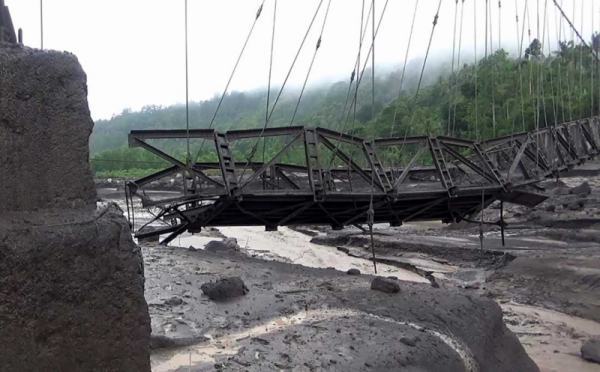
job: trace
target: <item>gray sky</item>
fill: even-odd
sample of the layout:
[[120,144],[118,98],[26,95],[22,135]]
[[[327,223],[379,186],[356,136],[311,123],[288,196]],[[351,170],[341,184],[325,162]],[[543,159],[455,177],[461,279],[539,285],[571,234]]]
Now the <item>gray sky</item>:
[[[184,0],[44,0],[44,48],[69,51],[77,55],[88,75],[90,109],[94,119],[106,119],[126,108],[137,110],[148,104],[167,105],[185,102]],[[190,99],[195,101],[209,98],[223,91],[262,0],[188,0],[189,34],[189,73]],[[357,56],[362,0],[332,0],[321,47],[308,83],[335,81],[348,78]],[[321,0],[278,0],[273,73],[273,85],[282,83],[314,14]],[[246,90],[267,86],[269,58],[275,0],[265,0],[263,10],[229,90]],[[376,42],[376,65],[399,64],[404,59],[416,0],[390,0]],[[464,0],[464,10],[461,64],[473,61],[476,29],[477,56],[482,57],[485,52],[486,0]],[[539,13],[540,40],[545,35],[544,48],[555,47],[558,37],[557,21],[560,17],[551,0],[516,0],[519,16],[519,36],[523,25],[523,11],[528,3],[531,38],[538,36],[537,22]],[[502,45],[513,53],[517,53],[517,33],[515,0],[503,0],[500,18],[497,0],[490,0],[493,50],[498,48],[500,34]],[[16,28],[23,28],[25,45],[40,48],[40,0],[5,0],[11,11]],[[442,0],[439,19],[431,47],[430,58],[452,60],[455,0]],[[420,0],[409,60],[425,54],[439,0]],[[592,32],[592,14],[595,31],[600,29],[600,0],[559,0],[569,17],[573,19],[573,9],[575,5],[575,25],[588,40]],[[290,86],[300,86],[304,80],[320,31],[329,0],[324,0],[290,79]],[[369,22],[363,53],[363,62],[370,45],[371,27]],[[376,20],[380,16],[386,0],[375,0]],[[461,1],[459,1],[456,41],[456,56],[458,52]],[[546,33],[544,33],[544,6],[548,4]],[[568,24],[563,23],[569,40],[572,36]],[[365,17],[371,3],[365,0]],[[525,25],[525,48],[529,39]]]

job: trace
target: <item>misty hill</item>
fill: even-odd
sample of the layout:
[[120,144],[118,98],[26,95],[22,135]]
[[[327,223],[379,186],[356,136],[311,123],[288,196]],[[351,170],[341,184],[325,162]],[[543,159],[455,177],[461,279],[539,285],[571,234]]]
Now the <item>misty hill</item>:
[[[564,122],[576,118],[590,116],[600,108],[600,85],[593,58],[589,52],[581,53],[580,46],[573,43],[562,43],[560,50],[544,56],[539,42],[534,39],[521,60],[511,58],[503,49],[476,64],[464,65],[452,76],[447,69],[427,70],[417,100],[415,92],[420,73],[420,63],[415,63],[408,67],[402,95],[397,98],[401,70],[376,77],[375,103],[376,117],[372,117],[370,72],[366,72],[360,86],[354,126],[352,126],[353,110],[349,121],[346,120],[352,99],[352,93],[344,113],[349,81],[313,88],[305,91],[293,124],[325,127],[354,133],[365,138],[426,134],[433,135],[448,134],[464,138],[482,139]],[[109,120],[97,121],[91,140],[92,167],[97,171],[158,168],[163,165],[157,158],[143,150],[126,148],[127,134],[131,129],[185,129],[185,106],[162,107],[148,106],[138,112],[125,111]],[[227,95],[215,121],[215,127],[222,131],[234,128],[260,128],[264,125],[267,93],[265,89],[249,92],[233,92]],[[269,123],[269,127],[290,125],[298,99],[299,91],[291,91],[283,94]],[[219,96],[210,100],[190,103],[190,128],[207,128],[219,102]],[[162,141],[160,148],[184,160],[186,150],[185,141]],[[237,143],[233,155],[245,160],[252,146],[248,143]],[[202,161],[215,160],[214,154],[207,145],[197,158]],[[271,141],[265,146],[267,155],[275,154],[282,146]],[[275,88],[271,93],[271,108],[279,90]],[[191,142],[191,153],[196,153],[199,142]],[[591,43],[597,51],[600,47],[597,37]]]
[[[108,120],[97,120],[90,142],[90,148],[92,156],[106,150],[113,150],[127,145],[127,133],[134,129],[184,129],[186,125],[185,105],[178,105],[165,107],[149,105],[136,112],[127,109]],[[335,123],[339,123],[348,91],[350,72],[347,80],[328,85],[319,85],[306,88],[294,119],[294,125],[323,126],[333,128]],[[244,92],[230,92],[225,98],[213,126],[222,131],[230,129],[261,128],[265,122],[267,95],[267,88]],[[401,69],[388,67],[376,75],[376,107],[377,111],[397,97],[401,74]],[[300,93],[300,88],[291,89],[287,87],[283,93],[269,122],[269,127],[290,125]],[[221,96],[215,95],[212,99],[199,102],[191,102],[189,106],[190,114],[190,128],[208,128]],[[371,119],[371,70],[367,69],[361,82],[358,94],[357,120],[364,123]],[[415,90],[423,60],[414,60],[408,64],[404,85],[407,90]],[[445,61],[437,65],[429,65],[424,80],[425,85],[430,84],[442,74],[446,73],[445,68],[449,66],[449,62]],[[270,108],[272,108],[280,88],[272,88],[270,94]],[[352,103],[353,91],[348,106]]]

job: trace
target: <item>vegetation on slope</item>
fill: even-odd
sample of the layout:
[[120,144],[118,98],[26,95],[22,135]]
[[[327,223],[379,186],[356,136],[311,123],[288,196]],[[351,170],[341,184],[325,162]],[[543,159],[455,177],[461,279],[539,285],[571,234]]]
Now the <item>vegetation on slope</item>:
[[[431,75],[415,97],[419,74],[408,74],[402,94],[398,97],[401,70],[376,78],[375,118],[372,114],[370,77],[363,79],[359,89],[356,110],[352,107],[354,84],[347,102],[350,82],[341,82],[305,92],[293,123],[291,121],[297,102],[297,93],[283,94],[269,122],[269,127],[295,125],[319,126],[355,134],[364,138],[419,135],[448,135],[472,139],[484,139],[556,124],[593,115],[600,111],[600,73],[598,62],[583,45],[570,42],[561,44],[559,50],[544,56],[539,40],[535,39],[524,52],[523,59],[513,59],[502,49],[475,64],[466,64],[453,74],[440,75],[432,81]],[[126,147],[127,133],[133,129],[181,129],[185,119],[185,108],[181,106],[162,107],[148,106],[138,112],[127,110],[111,119],[97,122],[91,140],[92,168],[97,172],[112,172],[133,169],[160,169],[168,164],[143,149]],[[265,124],[266,90],[249,92],[233,92],[227,95],[213,125],[221,131],[231,129],[260,128]],[[208,128],[219,100],[219,96],[210,100],[190,104],[191,128]],[[162,150],[182,160],[186,157],[186,140],[155,141]],[[215,161],[216,157],[211,145],[207,144],[199,151],[201,141],[193,140],[190,144],[192,158],[198,157],[198,161]],[[261,142],[255,160],[262,160],[263,144],[266,156],[274,155],[283,147],[285,139]],[[248,158],[255,141],[239,141],[233,149],[235,159],[242,161]],[[284,160],[301,163],[302,152],[293,150]],[[590,43],[595,51],[600,50],[600,39],[595,35]],[[275,90],[271,92],[271,100],[279,93]]]

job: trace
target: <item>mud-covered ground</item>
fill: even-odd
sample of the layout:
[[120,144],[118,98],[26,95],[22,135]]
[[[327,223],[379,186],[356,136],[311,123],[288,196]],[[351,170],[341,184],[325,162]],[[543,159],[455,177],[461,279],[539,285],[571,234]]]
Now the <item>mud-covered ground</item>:
[[[584,340],[600,333],[600,177],[587,178],[578,177],[562,179],[558,184],[551,182],[544,183],[549,199],[534,209],[505,205],[504,218],[509,225],[503,247],[499,227],[462,224],[451,226],[434,223],[415,224],[396,228],[381,226],[375,230],[377,259],[390,265],[397,261],[400,265],[412,264],[433,274],[442,288],[459,287],[467,292],[495,299],[504,309],[505,323],[516,333],[528,352],[543,371],[600,371],[600,365],[586,362],[580,358],[579,349]],[[356,231],[331,232],[312,238],[315,243],[335,246],[353,256],[369,259],[371,255],[368,237]],[[483,219],[487,222],[494,222],[500,219],[499,204],[485,211]],[[585,181],[590,185],[590,195],[568,193],[574,187]],[[431,262],[459,268],[450,272],[439,270]],[[483,230],[483,250],[481,250],[480,229]]]
[[[209,371],[213,370],[246,371],[290,370],[297,371],[508,371],[537,371],[516,338],[504,325],[500,308],[491,299],[463,294],[460,290],[433,288],[430,284],[399,281],[400,292],[393,295],[370,290],[371,275],[351,276],[333,269],[321,269],[249,257],[243,252],[212,253],[202,250],[143,245],[143,253],[146,258],[146,294],[152,318],[153,335],[166,335],[179,346],[187,342],[195,344],[177,348],[156,350],[152,359],[153,371]],[[250,291],[245,296],[223,302],[213,301],[201,293],[200,284],[231,276],[242,277]]]
[[[434,298],[441,298],[440,293],[463,293],[472,298],[492,299],[501,306],[505,323],[518,337],[526,351],[542,371],[600,371],[600,365],[587,362],[580,358],[579,349],[585,340],[600,333],[600,224],[600,177],[580,178],[562,179],[557,190],[555,182],[544,183],[549,200],[534,209],[505,205],[504,217],[509,226],[506,232],[506,245],[502,246],[498,227],[484,226],[483,250],[480,249],[479,225],[462,224],[449,226],[438,223],[415,223],[396,228],[380,225],[374,229],[379,274],[417,283],[429,290],[432,278],[439,287]],[[338,233],[322,227],[303,226],[292,229],[282,227],[276,232],[266,232],[260,227],[221,228],[193,236],[186,234],[172,242],[178,249],[144,247],[147,277],[147,294],[153,319],[154,333],[181,335],[196,346],[156,352],[153,361],[154,371],[171,371],[184,366],[203,364],[202,368],[179,370],[201,370],[214,368],[252,370],[263,368],[288,369],[298,361],[293,358],[308,358],[302,351],[309,346],[298,347],[291,353],[277,348],[290,343],[285,339],[267,341],[283,359],[276,361],[271,352],[254,354],[254,359],[231,364],[232,356],[264,344],[239,330],[240,325],[256,334],[256,326],[264,326],[264,318],[258,319],[263,310],[243,311],[253,315],[215,315],[213,305],[199,290],[200,282],[241,270],[255,280],[254,271],[243,265],[203,258],[204,251],[188,252],[185,248],[192,246],[201,249],[207,242],[227,237],[236,238],[244,257],[253,257],[290,264],[309,267],[331,269],[304,272],[310,279],[295,280],[262,278],[250,287],[273,294],[275,303],[270,303],[267,317],[271,322],[263,330],[294,325],[292,333],[299,331],[296,323],[320,324],[329,320],[323,312],[303,309],[307,302],[319,301],[324,284],[326,298],[344,288],[357,283],[354,278],[348,279],[342,273],[350,268],[357,268],[366,274],[374,274],[368,236],[353,227]],[[296,370],[346,370],[337,361],[326,364],[304,364]],[[221,345],[216,339],[205,340],[207,329],[219,329],[221,322],[228,335]],[[201,310],[211,309],[204,323],[189,320],[190,306]],[[484,219],[489,222],[498,221],[500,210],[497,204],[484,212]],[[570,188],[580,185],[586,179],[592,191],[589,195],[569,193]],[[172,290],[186,303],[182,307],[165,305]],[[396,341],[382,335],[366,337],[377,345]],[[337,346],[321,340],[314,352],[331,348],[338,350],[347,340]],[[355,327],[364,333],[359,322],[353,321],[343,326],[349,329]],[[360,354],[360,363],[372,365],[367,356]],[[353,336],[360,346],[366,342],[365,338]],[[341,303],[354,303],[354,298],[344,298]],[[277,284],[296,288],[283,291]],[[199,264],[180,264],[191,259]],[[198,340],[189,340],[190,335],[197,335]],[[196,279],[181,279],[194,274]],[[270,362],[259,364],[263,357]],[[362,283],[362,289],[368,288],[368,284]],[[388,370],[382,366],[373,370]],[[360,311],[359,317],[369,316]],[[259,259],[262,265],[271,265]],[[333,281],[324,278],[333,275]],[[231,323],[236,331],[230,332]]]

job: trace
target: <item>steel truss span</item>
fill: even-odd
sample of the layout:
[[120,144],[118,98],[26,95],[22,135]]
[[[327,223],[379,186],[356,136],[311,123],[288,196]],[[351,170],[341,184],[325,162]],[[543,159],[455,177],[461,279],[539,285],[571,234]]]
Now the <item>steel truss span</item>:
[[[157,212],[152,220],[164,221],[163,228],[149,229],[146,223],[134,227],[139,238],[166,234],[165,244],[184,232],[198,232],[205,226],[264,226],[269,230],[288,225],[330,225],[335,228],[368,223],[368,208],[373,200],[374,222],[398,226],[410,221],[442,221],[446,223],[470,218],[495,201],[534,206],[544,201],[547,197],[536,193],[537,183],[547,178],[552,178],[599,155],[599,117],[590,118],[480,142],[448,137],[412,137],[369,140],[323,128],[295,127],[235,130],[224,133],[213,130],[136,130],[129,133],[129,146],[143,148],[170,163],[168,168],[126,184],[126,195],[128,202],[137,200],[144,209],[152,208]],[[183,162],[166,153],[150,142],[154,140],[192,139],[211,142],[219,161],[213,163]],[[281,151],[262,162],[252,162],[245,159],[234,159],[233,150],[239,141],[255,141],[265,139],[281,144]],[[165,198],[151,198],[145,191],[147,187],[164,178],[172,179],[177,176],[183,180],[179,194]],[[286,155],[292,152],[303,154],[303,161],[297,165],[286,161]]]

